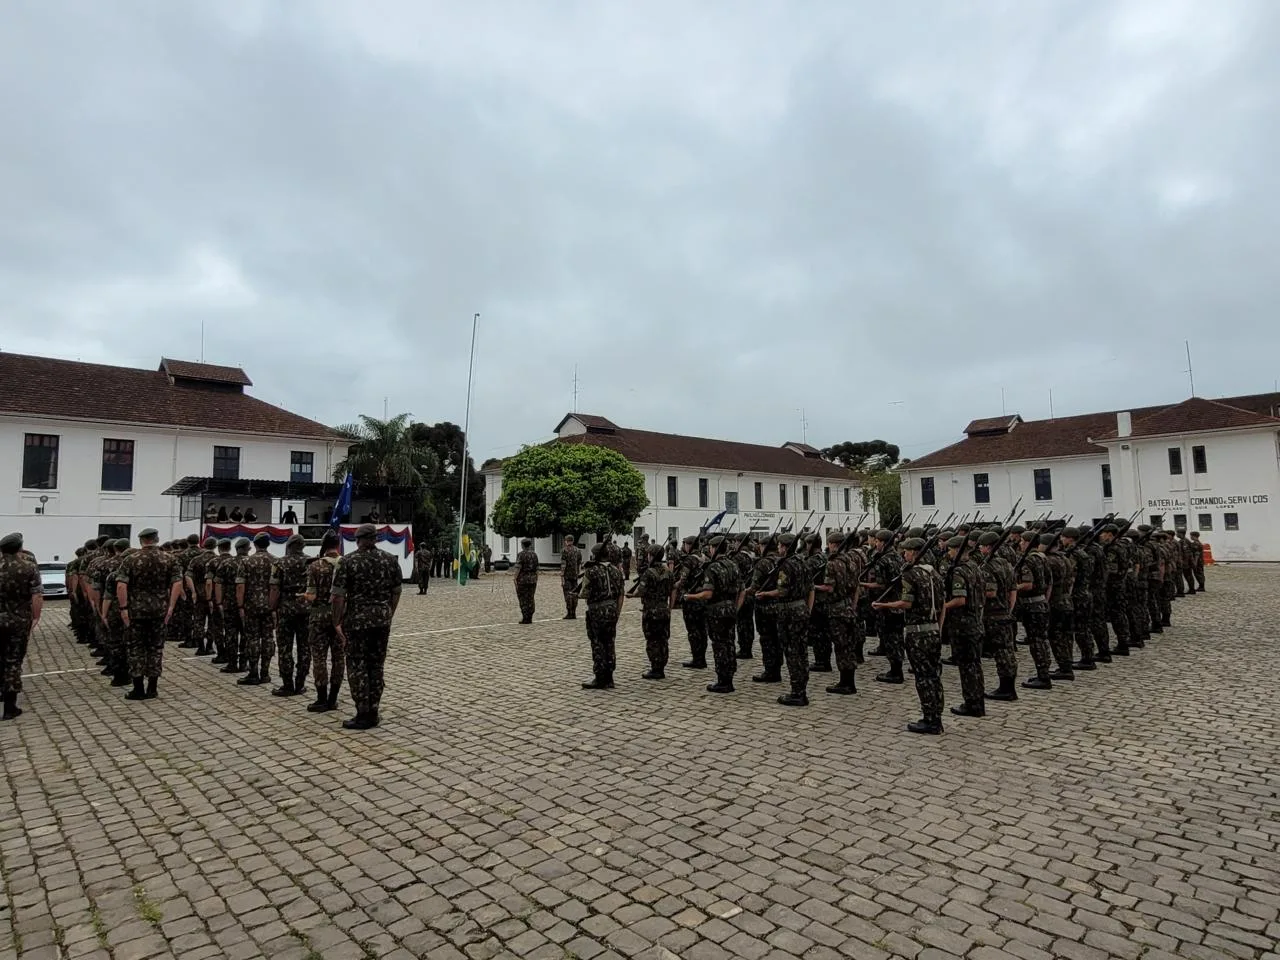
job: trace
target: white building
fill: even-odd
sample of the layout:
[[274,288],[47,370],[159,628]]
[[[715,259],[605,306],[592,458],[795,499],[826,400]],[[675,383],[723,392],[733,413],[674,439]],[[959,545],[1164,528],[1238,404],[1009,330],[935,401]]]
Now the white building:
[[[200,531],[201,499],[189,503],[163,492],[185,477],[308,482],[329,480],[335,464],[345,456],[349,443],[328,428],[246,394],[250,380],[241,369],[163,359],[155,371],[0,353],[0,531],[21,530],[28,546],[41,560],[70,560],[77,546],[100,534],[131,537],[151,525],[167,540]],[[255,506],[261,522],[273,522],[271,499],[238,498],[242,506]]]
[[[722,510],[726,511],[719,529],[767,534],[780,523],[801,525],[813,510],[811,524],[827,530],[850,526],[864,514],[861,491],[847,469],[821,459],[818,450],[805,444],[789,443],[776,447],[623,428],[602,417],[571,412],[556,426],[554,443],[584,443],[606,447],[622,454],[644,476],[649,505],[639,516],[630,535],[616,536],[615,541],[634,544],[642,533],[659,542],[691,535]],[[481,468],[486,480],[486,502],[490,515],[502,489],[501,461],[490,461]],[[495,559],[505,556],[513,559],[519,548],[518,539],[498,536],[487,523],[487,538]],[[544,537],[535,541],[535,548],[542,563],[558,563],[561,544]],[[873,508],[863,525],[874,525],[877,516]],[[589,545],[596,541],[593,534],[584,537]]]
[[1192,398],[1174,405],[1032,421],[1013,415],[972,421],[965,429],[965,439],[901,467],[903,511],[923,520],[937,509],[939,521],[950,513],[996,519],[1006,516],[1020,497],[1027,517],[1072,515],[1076,522],[1091,522],[1110,513],[1126,517],[1141,509],[1138,522],[1199,532],[1217,560],[1280,561],[1280,394],[1273,393],[1214,400]]

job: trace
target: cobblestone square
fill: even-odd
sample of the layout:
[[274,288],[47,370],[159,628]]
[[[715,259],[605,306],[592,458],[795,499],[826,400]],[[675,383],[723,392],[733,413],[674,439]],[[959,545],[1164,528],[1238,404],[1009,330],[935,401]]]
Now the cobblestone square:
[[[985,720],[947,717],[944,737],[912,737],[903,726],[919,715],[913,687],[871,683],[879,658],[860,670],[857,697],[826,696],[827,674],[814,674],[809,709],[777,707],[778,688],[748,682],[759,660],[740,664],[736,695],[705,694],[710,672],[680,669],[685,634],[676,616],[668,681],[646,683],[637,605],[622,614],[616,691],[581,691],[591,665],[582,621],[565,622],[555,577],[543,576],[536,623],[520,627],[511,579],[499,574],[461,586],[435,581],[425,598],[408,586],[393,631],[380,729],[357,733],[339,728],[351,707],[344,688],[340,713],[308,714],[309,697],[274,698],[169,645],[158,701],[125,702],[69,633],[65,604],[51,603],[28,656],[22,718],[0,725],[4,780],[0,788],[0,960],[51,958],[440,958],[768,960],[846,958],[1142,960],[1280,957],[1280,736],[1277,572],[1267,567],[1211,568],[1208,593],[1174,603],[1174,628],[1131,657],[1013,704],[990,703]],[[959,702],[955,668],[945,671],[948,705]]]

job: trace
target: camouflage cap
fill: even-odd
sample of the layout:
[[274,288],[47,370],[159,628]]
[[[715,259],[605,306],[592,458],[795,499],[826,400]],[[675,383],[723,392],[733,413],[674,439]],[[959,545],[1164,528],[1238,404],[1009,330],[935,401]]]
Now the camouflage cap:
[[1018,534],[1023,541],[1035,541],[1039,535],[1038,530],[1034,529],[1027,529],[1023,530]]
[[249,551],[251,544],[249,540],[245,538],[240,538],[235,543],[235,548],[237,552],[246,553]]
[[1025,531],[1026,527],[1022,525],[1015,524],[1014,526],[1010,528],[1009,532],[1013,535],[1019,536]]
[[946,541],[946,547],[949,549],[960,549],[964,547],[966,543],[966,537],[959,535],[957,535],[950,538]]
[[902,543],[902,550],[918,551],[925,547],[925,541],[919,537],[910,537]]
[[1077,527],[1068,526],[1063,529],[1061,534],[1064,539],[1077,540],[1080,536],[1080,531]]
[[377,536],[377,529],[375,525],[371,523],[365,523],[358,526],[355,533],[356,539],[365,539]]
[[980,546],[993,546],[999,543],[1001,539],[1001,535],[992,531],[988,531],[981,534],[978,541]]
[[258,546],[267,546],[271,541],[271,535],[264,531],[260,531],[253,536],[253,543]]
[[1138,532],[1143,533],[1148,533],[1152,531],[1152,526],[1144,523],[1137,526]]
[[11,532],[0,539],[0,550],[4,550],[7,552],[16,552],[22,548],[24,540],[22,532]]

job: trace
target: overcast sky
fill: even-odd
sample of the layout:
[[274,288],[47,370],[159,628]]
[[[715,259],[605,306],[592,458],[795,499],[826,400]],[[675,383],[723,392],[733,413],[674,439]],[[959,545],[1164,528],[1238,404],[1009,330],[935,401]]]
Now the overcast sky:
[[1189,393],[1183,339],[1191,339],[1197,392],[1206,397],[1271,390],[1280,372],[1278,233],[1280,229],[1280,4],[1272,0],[1140,0],[601,2],[5,0],[0,26],[0,349],[150,367],[163,355],[199,359],[202,321],[207,361],[244,365],[259,397],[331,424],[384,410],[462,422],[472,313],[481,313],[472,432],[477,461],[545,437],[571,405],[575,363],[582,409],[630,426],[772,443],[800,438],[803,408],[812,444],[884,437],[915,457],[955,439],[968,419],[1006,410],[1031,418],[1067,413],[1180,400]]

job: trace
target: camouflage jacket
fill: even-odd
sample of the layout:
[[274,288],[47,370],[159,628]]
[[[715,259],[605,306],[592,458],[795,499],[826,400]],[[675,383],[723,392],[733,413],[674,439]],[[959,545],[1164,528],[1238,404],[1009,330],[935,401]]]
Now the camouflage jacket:
[[1017,571],[1019,585],[1030,584],[1030,590],[1019,594],[1017,603],[1019,608],[1030,610],[1043,610],[1047,608],[1046,591],[1051,587],[1051,578],[1045,555],[1031,548],[1020,561],[1021,569]]
[[703,575],[703,589],[710,588],[712,591],[711,604],[736,603],[737,596],[741,588],[741,583],[737,566],[728,556],[718,556],[705,565]]
[[583,567],[582,582],[579,592],[581,597],[591,606],[616,602],[619,595],[615,590],[615,582],[610,572],[613,568],[608,562],[590,561]]
[[116,582],[126,585],[129,617],[134,620],[163,618],[166,614],[172,585],[181,581],[181,571],[176,560],[156,547],[145,547],[126,556],[114,573]]
[[191,580],[196,601],[202,604],[205,600],[205,584],[208,568],[215,555],[209,551],[202,549],[193,556],[186,569],[186,577]]
[[295,616],[306,612],[306,605],[300,595],[306,592],[308,570],[310,559],[299,552],[287,554],[273,565],[270,582],[278,591],[278,610],[281,616],[287,617]]
[[346,604],[342,626],[346,629],[362,629],[389,626],[401,591],[401,572],[396,558],[383,550],[364,548],[342,557],[334,574],[331,595],[345,598]]
[[777,588],[780,593],[780,601],[784,603],[801,602],[807,601],[810,586],[808,570],[804,558],[789,554],[778,563],[777,578]]
[[313,597],[309,609],[309,617],[312,623],[332,623],[332,614],[331,597],[334,574],[340,560],[338,556],[325,555],[311,561],[307,568],[306,593]]
[[1056,551],[1046,555],[1046,563],[1052,586],[1050,605],[1054,610],[1069,610],[1073,608],[1075,569],[1073,561],[1066,554]]
[[235,583],[245,587],[243,604],[246,613],[260,615],[270,613],[269,589],[273,573],[274,560],[264,549],[240,561],[236,572]]
[[662,563],[649,565],[639,577],[630,594],[640,596],[643,613],[647,614],[668,613],[671,593],[674,577],[671,571]]
[[832,588],[830,592],[815,593],[815,603],[818,596],[825,596],[824,601],[828,614],[835,617],[850,618],[854,615],[854,606],[853,595],[856,589],[861,565],[856,551],[846,550],[831,557],[827,563],[824,577],[825,583]]
[[561,557],[561,572],[562,580],[567,584],[572,585],[578,581],[582,567],[582,555],[575,545],[563,550]]
[[994,596],[987,596],[984,607],[984,621],[1006,621],[1011,613],[1008,602],[1008,596],[1014,590],[1016,585],[1013,567],[1000,553],[992,553],[986,560],[981,567],[984,578],[984,594],[986,589],[994,589]]
[[539,564],[537,555],[531,548],[520,552],[517,556],[515,565],[516,569],[515,583],[519,585],[535,584],[538,578]]
[[30,629],[33,615],[33,597],[42,595],[42,584],[38,567],[18,554],[0,554],[0,627],[23,632]]
[[909,627],[937,623],[943,602],[943,581],[930,563],[918,563],[911,566],[904,566],[902,571],[901,590],[901,600],[907,601],[910,605],[905,611],[906,623]]

